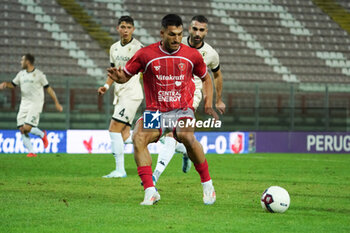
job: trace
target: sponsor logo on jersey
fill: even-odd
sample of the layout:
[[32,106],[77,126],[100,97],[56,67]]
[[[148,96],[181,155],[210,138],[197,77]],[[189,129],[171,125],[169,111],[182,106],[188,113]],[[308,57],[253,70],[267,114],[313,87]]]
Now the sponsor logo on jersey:
[[183,72],[184,71],[186,70],[186,64],[184,63],[179,63],[178,66],[179,70]]
[[33,83],[35,82],[31,79],[24,79],[23,82],[23,84],[28,83]]
[[162,66],[154,66],[154,69],[157,71],[159,71],[161,67]]
[[121,56],[117,55],[116,57],[115,55],[115,60],[118,61],[122,61],[126,62],[130,60],[130,57],[126,56]]
[[171,81],[174,80],[178,81],[182,81],[186,78],[185,77],[184,75],[177,76],[169,75],[156,75],[157,79],[161,81],[169,81],[167,80]]
[[177,86],[181,86],[182,82],[180,81],[175,81],[175,85]]
[[158,94],[158,101],[161,102],[179,102],[181,98],[181,94],[177,91],[159,91]]

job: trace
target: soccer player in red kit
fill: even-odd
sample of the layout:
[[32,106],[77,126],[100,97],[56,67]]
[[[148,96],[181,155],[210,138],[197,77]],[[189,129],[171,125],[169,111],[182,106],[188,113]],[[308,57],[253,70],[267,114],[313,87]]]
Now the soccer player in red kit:
[[[160,32],[162,39],[160,42],[150,45],[139,50],[127,63],[123,70],[120,68],[108,68],[108,76],[118,83],[125,83],[135,74],[142,72],[146,102],[146,111],[153,111],[153,117],[151,121],[155,119],[161,119],[160,129],[150,129],[145,127],[144,120],[147,120],[141,117],[136,124],[133,136],[134,154],[138,172],[143,184],[145,191],[144,201],[140,205],[152,205],[161,199],[157,190],[154,186],[152,178],[152,159],[147,148],[148,144],[157,141],[165,133],[172,131],[176,139],[184,144],[187,150],[189,156],[200,176],[203,189],[203,200],[204,204],[212,204],[216,201],[216,196],[213,184],[209,174],[208,165],[201,145],[196,139],[194,135],[194,128],[188,125],[188,121],[195,119],[193,108],[193,100],[195,88],[194,75],[200,77],[203,82],[204,101],[206,113],[218,119],[218,116],[212,107],[213,89],[213,85],[210,76],[207,71],[207,67],[202,57],[198,51],[181,43],[183,34],[183,24],[181,19],[178,15],[172,14],[168,14],[162,20],[162,27]],[[177,125],[168,126],[163,122],[177,122]]]

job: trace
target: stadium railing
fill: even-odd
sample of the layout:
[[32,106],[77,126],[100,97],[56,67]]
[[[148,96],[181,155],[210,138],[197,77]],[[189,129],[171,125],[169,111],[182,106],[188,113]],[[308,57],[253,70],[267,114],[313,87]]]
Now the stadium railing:
[[[243,131],[247,130],[276,131],[350,131],[350,84],[326,84],[304,83],[292,84],[288,83],[250,82],[235,81],[231,84],[226,84],[223,93],[223,99],[226,104],[226,113],[220,116],[222,121],[222,127],[218,131]],[[49,81],[56,91],[58,98],[65,108],[63,113],[56,112],[54,104],[48,95],[45,96],[46,101],[40,122],[41,128],[52,129],[107,129],[113,112],[113,88],[104,96],[98,96],[97,91],[99,84],[97,80],[84,77],[49,77]],[[16,115],[20,100],[20,93],[18,88],[17,90],[6,90],[0,92],[0,129],[11,129],[16,128]],[[203,111],[203,101],[196,112],[197,119],[209,119]],[[135,118],[141,116],[146,104],[143,102]],[[0,82],[13,76],[0,75]]]

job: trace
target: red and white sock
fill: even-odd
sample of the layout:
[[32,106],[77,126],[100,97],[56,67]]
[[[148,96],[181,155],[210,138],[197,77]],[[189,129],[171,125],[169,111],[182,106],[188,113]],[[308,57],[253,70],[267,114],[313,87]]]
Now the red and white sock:
[[207,182],[211,180],[211,178],[209,174],[208,165],[208,164],[206,159],[203,163],[199,164],[194,164],[196,170],[199,174],[201,179],[202,184],[203,183]]
[[144,191],[145,190],[150,187],[154,187],[153,181],[152,178],[152,167],[150,166],[142,166],[137,168],[139,177],[140,177],[144,187]]

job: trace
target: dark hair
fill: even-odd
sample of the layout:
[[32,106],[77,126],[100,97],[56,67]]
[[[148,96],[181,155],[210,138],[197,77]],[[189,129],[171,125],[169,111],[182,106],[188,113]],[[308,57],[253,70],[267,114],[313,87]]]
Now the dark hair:
[[130,24],[134,26],[134,19],[132,17],[128,16],[121,16],[118,21],[118,25],[119,25],[123,22],[129,23]]
[[165,16],[162,19],[161,23],[163,28],[167,28],[169,26],[174,26],[178,27],[183,25],[183,23],[181,17],[175,14],[169,14]]
[[34,65],[35,59],[33,55],[29,53],[28,53],[24,55],[25,59],[29,61],[32,65]]
[[205,16],[201,15],[197,15],[193,17],[191,21],[198,21],[200,23],[204,23],[208,24],[208,20]]

